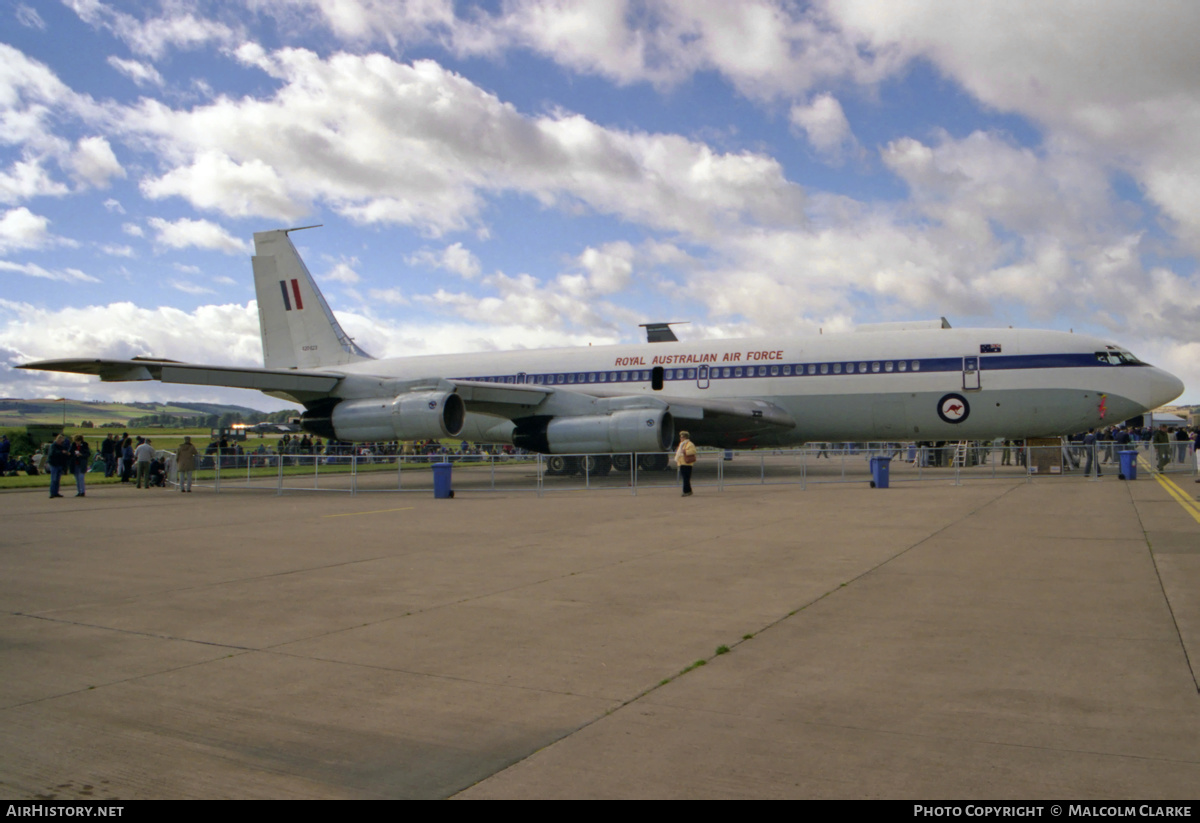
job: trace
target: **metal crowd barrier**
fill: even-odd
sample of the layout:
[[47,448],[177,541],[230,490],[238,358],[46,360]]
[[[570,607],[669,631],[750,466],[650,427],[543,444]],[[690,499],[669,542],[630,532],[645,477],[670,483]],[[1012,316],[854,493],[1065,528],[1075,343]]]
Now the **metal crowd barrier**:
[[[542,494],[563,491],[623,491],[630,494],[679,487],[678,470],[670,464],[673,452],[607,455],[383,455],[364,453],[329,455],[225,455],[202,458],[192,486],[220,491],[308,492],[433,492],[433,463],[450,462],[455,492],[526,491]],[[1012,446],[948,444],[939,448],[903,443],[811,444],[799,449],[701,450],[693,472],[692,485],[699,487],[793,484],[805,488],[810,485],[870,482],[872,457],[890,457],[890,483],[948,482],[954,485],[977,481],[1023,479],[1029,483],[1051,478],[1101,479],[1118,477],[1120,450],[1136,451],[1140,478],[1157,472],[1199,474],[1193,445],[1173,440],[1167,447],[1144,443],[1126,445],[1104,442],[1088,446],[1064,441],[1058,446]],[[177,482],[172,454],[168,467],[168,484],[174,486]],[[1089,451],[1092,471],[1087,473]]]

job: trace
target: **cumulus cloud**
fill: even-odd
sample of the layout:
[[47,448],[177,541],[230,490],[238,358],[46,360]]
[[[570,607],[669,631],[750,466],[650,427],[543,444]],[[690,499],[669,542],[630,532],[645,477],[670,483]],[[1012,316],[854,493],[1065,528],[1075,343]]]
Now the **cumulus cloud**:
[[889,45],[873,51],[829,24],[823,11],[770,0],[746,0],[736,3],[707,0],[509,0],[495,14],[474,6],[458,15],[449,0],[399,4],[376,0],[292,0],[289,6],[315,9],[335,36],[354,44],[438,42],[461,55],[499,56],[511,49],[528,49],[577,72],[600,75],[620,84],[647,82],[663,88],[674,86],[701,71],[717,71],[744,94],[757,97],[804,94],[814,83],[840,78],[872,84],[897,68],[901,50]]
[[387,289],[371,289],[368,293],[370,300],[391,305],[407,305],[409,301],[402,291],[397,288],[389,288]]
[[921,0],[885,6],[862,0],[848,0],[828,6],[832,20],[869,48],[899,49],[908,57],[925,56],[989,107],[1031,117],[1057,139],[1082,141],[1106,163],[1134,175],[1150,199],[1170,218],[1193,254],[1200,250],[1200,216],[1196,193],[1200,188],[1200,145],[1193,139],[1200,124],[1200,89],[1194,81],[1200,68],[1195,42],[1200,33],[1200,9],[1185,0],[1161,2],[1142,7],[1116,3],[1082,6],[1071,3],[1044,5],[1028,0],[959,4],[937,0]]
[[188,281],[172,280],[168,284],[173,288],[184,293],[192,295],[198,295],[215,294],[214,290],[193,281]]
[[184,218],[171,222],[160,218],[150,218],[149,223],[156,232],[155,241],[158,245],[176,249],[188,248],[192,247],[219,251],[229,254],[249,253],[248,242],[236,238],[219,225],[206,220],[196,220]]
[[304,201],[293,201],[277,171],[256,157],[238,163],[219,150],[199,151],[190,165],[175,168],[159,178],[143,180],[140,187],[143,193],[152,200],[181,195],[198,208],[220,211],[233,217],[258,216],[288,221],[300,217],[308,210]]
[[577,259],[577,263],[587,273],[584,282],[587,288],[582,291],[598,294],[610,294],[624,290],[629,286],[632,279],[635,253],[631,244],[622,241],[605,244],[599,249],[588,247]]
[[66,185],[53,179],[43,167],[40,159],[28,159],[14,162],[8,171],[0,171],[0,203],[13,204],[41,196],[60,196],[68,193],[69,189]]
[[326,59],[303,49],[286,49],[267,54],[255,50],[254,61],[283,83],[272,99],[220,99],[209,105],[178,111],[151,99],[122,112],[117,125],[133,138],[153,140],[161,157],[174,164],[163,176],[142,182],[148,197],[182,196],[196,206],[234,216],[297,217],[319,199],[353,221],[408,224],[432,235],[468,228],[478,217],[487,195],[509,191],[527,195],[549,207],[587,209],[670,230],[705,236],[730,221],[795,223],[803,220],[803,190],[786,179],[777,160],[758,153],[721,154],[703,144],[675,135],[618,131],[566,111],[530,118],[464,78],[428,60],[404,65],[384,56],[338,54]]
[[42,30],[46,30],[46,25],[44,21],[35,9],[22,3],[17,5],[15,16],[19,23],[27,28]]
[[98,279],[74,268],[68,268],[51,270],[31,263],[20,264],[0,259],[0,270],[35,278],[70,283],[99,283]]
[[348,285],[352,285],[359,282],[361,278],[354,267],[359,264],[356,258],[350,258],[343,258],[335,261],[331,269],[323,275],[323,280],[341,283]]
[[163,15],[142,20],[129,13],[123,12],[97,0],[63,0],[85,23],[97,28],[105,29],[126,43],[133,52],[155,59],[162,57],[169,48],[192,49],[211,43],[230,46],[239,38],[235,29],[218,21],[200,17],[178,4],[166,4]]
[[124,59],[114,55],[107,58],[108,64],[118,71],[131,79],[137,86],[153,86],[162,87],[165,82],[161,74],[153,65],[141,61]]
[[92,107],[89,99],[73,92],[45,65],[28,57],[21,51],[7,44],[0,43],[0,144],[20,145],[37,156],[49,153],[65,153],[69,146],[54,130],[55,119],[64,113],[77,114]]
[[46,217],[32,213],[26,207],[17,207],[6,212],[0,219],[0,253],[6,254],[13,250],[22,249],[35,249],[46,245],[51,239],[48,229],[49,221]]
[[816,97],[807,105],[793,104],[789,114],[790,121],[795,128],[803,132],[816,152],[823,157],[833,162],[840,162],[845,152],[852,150],[856,145],[856,141],[851,131],[849,123],[838,100],[830,94],[823,94]]
[[99,135],[79,139],[74,150],[64,163],[77,180],[97,188],[106,188],[113,177],[125,177],[125,172],[107,140]]
[[478,276],[481,270],[481,264],[477,256],[457,242],[437,251],[425,248],[406,258],[406,262],[410,265],[419,265],[453,272],[467,279],[472,279]]

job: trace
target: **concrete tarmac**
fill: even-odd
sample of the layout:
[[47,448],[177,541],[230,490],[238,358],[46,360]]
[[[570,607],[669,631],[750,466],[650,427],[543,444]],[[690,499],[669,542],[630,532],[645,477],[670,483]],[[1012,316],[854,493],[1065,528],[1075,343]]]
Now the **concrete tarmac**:
[[[1200,786],[1200,518],[1145,474],[1139,481],[1057,479],[908,484],[881,491],[855,485],[701,488],[688,500],[671,491],[465,494],[440,502],[424,494],[224,493],[96,488],[85,498],[47,499],[44,492],[0,494],[0,794],[11,799],[580,797],[1195,798]],[[1194,500],[1190,477],[1177,483]]]

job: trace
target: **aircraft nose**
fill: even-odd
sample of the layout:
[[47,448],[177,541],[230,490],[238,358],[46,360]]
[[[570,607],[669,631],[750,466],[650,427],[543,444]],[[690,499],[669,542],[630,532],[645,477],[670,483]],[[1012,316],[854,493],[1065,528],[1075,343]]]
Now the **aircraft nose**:
[[1147,408],[1152,409],[1160,407],[1169,403],[1181,395],[1185,388],[1182,380],[1170,373],[1158,368],[1153,368],[1153,373],[1149,382],[1147,394]]

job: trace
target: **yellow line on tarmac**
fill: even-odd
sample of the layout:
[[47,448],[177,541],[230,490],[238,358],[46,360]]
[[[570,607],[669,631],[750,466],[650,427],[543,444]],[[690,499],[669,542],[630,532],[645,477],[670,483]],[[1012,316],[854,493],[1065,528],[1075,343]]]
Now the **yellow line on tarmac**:
[[360,512],[356,512],[340,514],[324,515],[325,518],[367,515],[371,514],[404,511],[413,509],[415,507],[403,507],[383,510],[379,510]]
[[[1168,477],[1161,473],[1154,472],[1154,477],[1169,495],[1177,501],[1196,521],[1200,523],[1200,504],[1190,498],[1187,493]],[[1138,458],[1147,471],[1153,471],[1147,459]]]
[[1155,478],[1163,488],[1183,506],[1185,510],[1198,522],[1200,522],[1200,506],[1194,501],[1170,479],[1160,474],[1156,474]]

